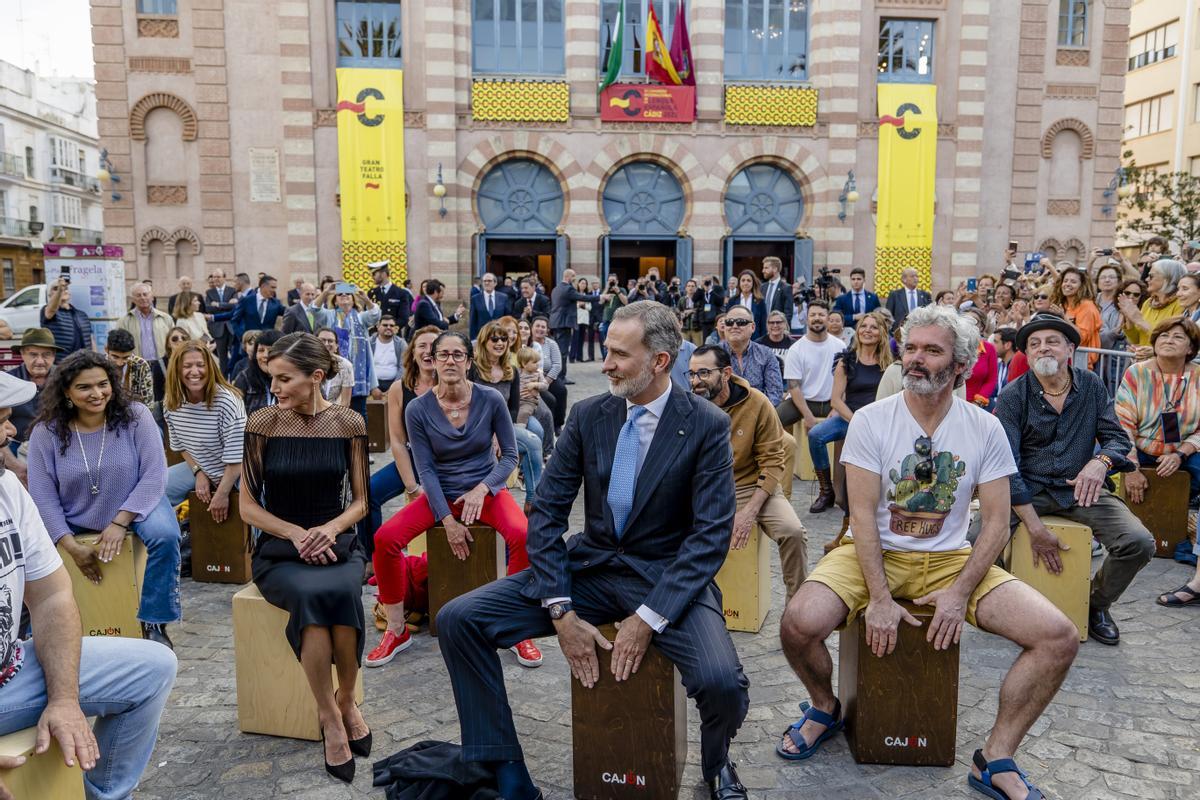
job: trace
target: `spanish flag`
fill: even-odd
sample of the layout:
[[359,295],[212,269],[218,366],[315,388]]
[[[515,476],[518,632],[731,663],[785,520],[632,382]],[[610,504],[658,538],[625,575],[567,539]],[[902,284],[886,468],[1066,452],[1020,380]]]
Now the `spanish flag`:
[[652,3],[646,5],[649,11],[645,36],[647,52],[647,76],[663,84],[674,85],[681,85],[682,81],[676,70],[669,53],[668,47],[662,36],[661,28]]

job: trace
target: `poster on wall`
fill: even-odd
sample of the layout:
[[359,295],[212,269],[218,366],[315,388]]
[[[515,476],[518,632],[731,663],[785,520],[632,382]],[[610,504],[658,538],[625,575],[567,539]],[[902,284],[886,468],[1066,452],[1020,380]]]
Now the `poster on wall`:
[[338,87],[337,118],[339,179],[342,234],[342,272],[344,279],[363,289],[371,285],[369,263],[387,260],[390,264],[391,281],[400,285],[406,277],[406,227],[404,145],[403,70],[340,68],[336,70]]
[[929,290],[931,283],[938,123],[936,109],[936,86],[928,84],[879,83],[878,88],[879,132],[875,286],[898,286],[902,269],[912,267],[918,271],[920,287]]
[[125,267],[122,248],[108,245],[68,245],[48,243],[44,247],[45,274],[47,282],[54,282],[62,275],[70,276],[71,305],[84,311],[92,322],[93,337],[98,348],[104,348],[108,333],[126,310]]
[[277,203],[281,201],[279,151],[275,148],[263,148],[251,147],[249,151],[249,166],[250,202]]
[[607,86],[600,95],[601,120],[611,122],[665,122],[688,123],[695,119],[695,86],[679,85],[618,84]]

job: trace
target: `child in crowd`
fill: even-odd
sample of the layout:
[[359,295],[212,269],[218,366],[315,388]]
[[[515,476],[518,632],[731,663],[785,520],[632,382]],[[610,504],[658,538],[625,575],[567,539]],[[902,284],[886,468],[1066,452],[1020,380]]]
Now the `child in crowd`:
[[543,428],[543,443],[550,439],[552,444],[544,447],[544,454],[547,458],[552,447],[553,431],[553,419],[551,411],[541,398],[541,393],[548,390],[549,384],[541,368],[542,360],[541,354],[532,347],[521,347],[517,352],[521,393],[520,409],[518,413],[517,424],[524,426],[532,416]]

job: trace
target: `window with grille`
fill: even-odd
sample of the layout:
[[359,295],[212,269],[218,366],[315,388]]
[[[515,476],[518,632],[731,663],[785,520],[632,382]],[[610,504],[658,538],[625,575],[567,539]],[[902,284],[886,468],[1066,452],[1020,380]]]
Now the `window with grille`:
[[902,82],[933,82],[934,35],[934,22],[929,20],[883,18],[880,25],[878,60],[878,80]]
[[348,67],[402,68],[402,45],[401,3],[397,0],[336,0],[336,19],[338,50],[337,66]]
[[734,80],[801,80],[807,77],[808,18],[810,0],[728,0],[725,4],[725,77]]

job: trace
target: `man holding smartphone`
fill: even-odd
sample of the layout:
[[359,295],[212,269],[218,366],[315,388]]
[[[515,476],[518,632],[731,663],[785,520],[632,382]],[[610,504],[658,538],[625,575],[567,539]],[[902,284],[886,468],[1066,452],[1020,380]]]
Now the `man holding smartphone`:
[[93,348],[93,342],[91,321],[85,312],[71,305],[69,267],[64,266],[58,280],[49,287],[47,303],[40,312],[40,326],[51,331],[59,348],[56,354],[56,363],[74,351]]
[[1105,645],[1119,644],[1119,630],[1109,610],[1154,554],[1154,542],[1148,530],[1106,484],[1109,472],[1132,472],[1138,467],[1127,458],[1132,446],[1115,413],[1102,379],[1093,372],[1071,366],[1080,335],[1073,325],[1054,313],[1035,314],[1016,334],[1016,346],[1027,358],[1032,370],[1013,381],[1000,394],[995,413],[1004,428],[1019,470],[1010,476],[1012,515],[1009,525],[1013,531],[1022,522],[1029,529],[1035,567],[1042,559],[1051,573],[1062,573],[1059,551],[1068,549],[1039,519],[1052,513],[1091,527],[1094,536],[1109,553],[1092,582],[1088,623],[1089,636]]

